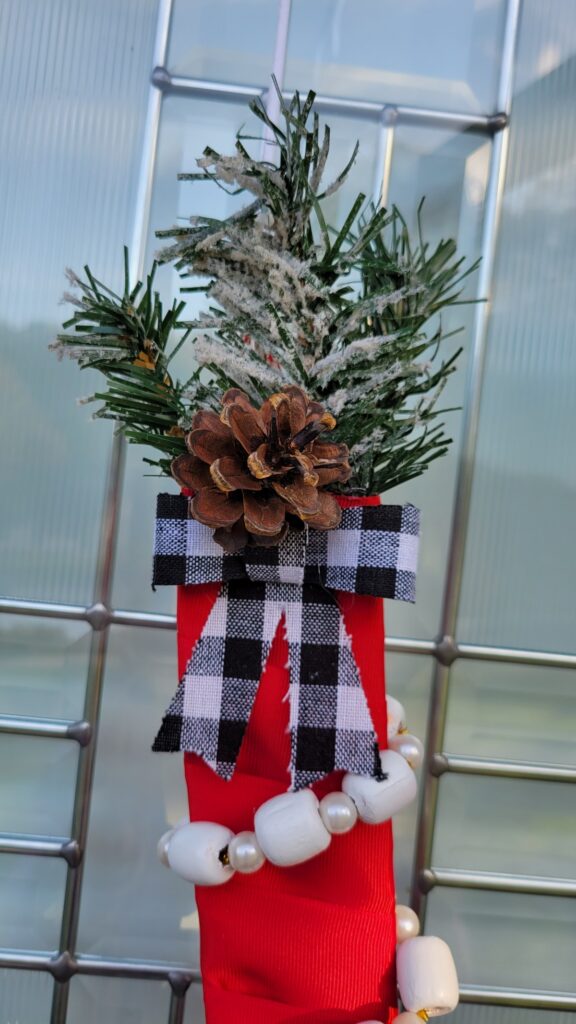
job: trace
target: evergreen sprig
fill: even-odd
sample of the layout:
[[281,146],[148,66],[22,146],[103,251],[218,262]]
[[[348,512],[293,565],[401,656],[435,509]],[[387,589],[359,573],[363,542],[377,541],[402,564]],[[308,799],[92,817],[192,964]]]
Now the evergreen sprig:
[[[118,419],[130,441],[151,445],[161,453],[157,464],[168,473],[171,458],[184,450],[183,433],[197,407],[217,405],[219,395],[230,386],[240,387],[257,401],[293,382],[330,408],[338,420],[338,436],[350,446],[354,477],[341,489],[354,493],[380,492],[422,473],[449,445],[436,403],[460,353],[438,356],[446,338],[439,313],[460,301],[463,282],[477,265],[466,266],[450,239],[431,248],[423,239],[420,205],[414,242],[398,209],[376,209],[360,192],[337,230],[327,224],[324,202],[343,185],[358,153],[356,145],[345,168],[326,186],[323,179],[330,150],[330,129],[320,125],[312,91],[303,101],[297,92],[287,104],[279,93],[282,125],[273,124],[260,99],[250,105],[274,142],[278,156],[275,163],[252,157],[247,147],[250,138],[239,134],[232,157],[207,148],[198,162],[199,172],[179,175],[182,180],[207,180],[230,192],[248,193],[249,203],[228,218],[191,217],[190,224],[156,232],[171,243],[158,255],[159,262],[172,262],[182,277],[204,278],[206,283],[181,290],[206,292],[209,308],[195,320],[183,319],[185,302],[175,302],[166,314],[153,287],[154,273],[131,289],[126,265],[124,295],[117,296],[85,270],[87,281],[72,277],[81,294],[55,346],[103,372],[109,388],[93,397],[104,403],[97,415]],[[190,340],[199,369],[186,382],[175,381],[167,369],[177,350]],[[169,348],[173,330],[183,331],[176,346]]]

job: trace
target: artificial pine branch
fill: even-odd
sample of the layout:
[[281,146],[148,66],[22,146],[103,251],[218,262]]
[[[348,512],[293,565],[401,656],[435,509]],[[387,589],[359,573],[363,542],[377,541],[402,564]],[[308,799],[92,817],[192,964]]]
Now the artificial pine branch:
[[[274,125],[259,99],[250,108],[271,134],[278,152],[275,164],[255,158],[246,147],[249,137],[239,136],[232,157],[207,148],[198,162],[199,172],[179,175],[182,180],[207,180],[233,193],[246,192],[249,200],[242,210],[224,219],[192,216],[190,224],[156,232],[171,243],[158,255],[159,262],[172,262],[183,278],[203,276],[202,289],[208,298],[208,309],[192,322],[184,319],[184,302],[175,302],[166,314],[153,287],[154,267],[146,283],[130,288],[127,269],[123,296],[116,295],[86,272],[87,281],[72,277],[80,292],[74,315],[65,325],[54,347],[103,372],[109,388],[93,397],[104,403],[97,414],[119,420],[130,442],[150,444],[161,452],[157,464],[168,473],[171,458],[184,450],[183,433],[198,407],[217,406],[218,396],[230,386],[240,387],[254,402],[295,383],[332,411],[338,420],[338,438],[350,445],[353,477],[339,489],[352,493],[380,492],[423,473],[449,446],[436,404],[459,353],[439,356],[446,338],[439,313],[460,300],[463,282],[477,265],[465,266],[452,240],[441,241],[433,250],[424,240],[419,206],[417,237],[413,242],[399,210],[376,209],[359,193],[339,229],[328,225],[322,204],[343,185],[357,155],[356,145],[345,168],[325,187],[323,177],[330,149],[329,127],[321,128],[311,92],[303,101],[297,92],[287,104],[279,92],[282,125]],[[192,342],[198,369],[189,381],[176,382],[167,369],[177,349],[169,347],[173,330],[184,331],[178,346]]]

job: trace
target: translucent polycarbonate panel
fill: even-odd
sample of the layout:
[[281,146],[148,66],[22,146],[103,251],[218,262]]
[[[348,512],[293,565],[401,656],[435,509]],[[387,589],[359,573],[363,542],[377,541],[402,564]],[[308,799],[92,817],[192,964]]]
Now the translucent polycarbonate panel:
[[575,993],[574,958],[575,952],[574,901],[568,898],[550,897],[450,889],[434,889],[427,900],[426,933],[441,936],[451,946],[461,984],[545,990]]
[[206,80],[268,86],[272,69],[276,33],[278,4],[275,0],[175,0],[170,37],[168,67],[173,74],[190,76]]
[[574,1018],[573,1013],[554,1010],[550,1011],[533,1009],[466,1004],[461,1003],[451,1016],[452,1024],[573,1024]]
[[[576,60],[565,51],[566,4],[551,3],[550,16],[543,20],[545,9],[534,0],[529,0],[522,14],[519,52],[540,53],[540,71],[527,84],[520,78],[513,104],[509,159],[496,264],[471,511],[458,630],[458,637],[475,643],[560,651],[576,651],[574,621],[574,581],[576,577],[576,546],[574,542],[574,482],[576,478],[576,450],[572,441],[576,428],[574,323],[576,316],[576,296],[573,277],[575,195],[573,169],[576,138],[573,98],[576,85]],[[573,40],[574,22],[572,7],[566,37]]]
[[569,878],[574,876],[574,849],[576,845],[576,788],[571,784],[487,778],[458,775],[444,775],[440,782],[432,861],[434,865],[441,867]]
[[78,746],[74,741],[0,734],[0,831],[43,834],[57,836],[68,836],[70,831],[78,754]]
[[92,631],[88,623],[28,616],[1,614],[0,619],[0,714],[42,717],[79,719],[82,713],[87,665]]
[[576,745],[574,741],[576,726],[576,673],[570,670],[546,667],[508,664],[463,659],[455,663],[451,670],[451,681],[444,749],[452,753],[474,756],[569,764],[576,765]]
[[405,104],[470,112],[491,112],[495,107],[505,8],[503,0],[487,3],[477,0],[442,0],[433,4],[423,0],[400,4],[387,0],[293,0],[289,42],[286,82],[288,88],[313,89],[320,93],[392,104]]
[[202,989],[200,985],[194,984],[188,990],[186,998],[186,1005],[184,1017],[184,1024],[205,1024],[205,1016]]
[[[414,237],[416,233],[416,210],[421,198],[426,197],[422,213],[423,235],[432,247],[444,238],[456,239],[459,253],[470,267],[480,254],[484,207],[491,143],[479,135],[464,135],[423,128],[399,128],[395,134],[388,201],[396,204],[405,217]],[[382,500],[386,502],[411,502],[422,509],[421,545],[418,570],[416,603],[387,602],[388,632],[394,635],[431,639],[437,637],[448,554],[451,517],[465,390],[467,355],[471,341],[474,305],[458,305],[442,313],[442,324],[447,333],[463,328],[459,334],[444,341],[444,359],[463,346],[464,351],[438,403],[438,409],[454,410],[439,418],[453,442],[446,456],[434,462],[423,475],[385,493]],[[465,282],[461,299],[477,299],[478,276],[475,272]]]
[[59,303],[67,284],[63,270],[68,265],[80,272],[87,261],[96,275],[115,285],[121,279],[122,245],[130,241],[158,0],[119,4],[109,0],[96,4],[71,0],[8,0],[2,6],[0,77],[3,111],[0,127],[2,217],[0,235],[1,282],[0,319],[3,340],[0,394],[0,431],[11,442],[3,447],[3,526],[0,542],[1,592],[33,599],[84,603],[91,600],[110,425],[90,423],[90,409],[76,407],[76,399],[96,387],[97,375],[80,375],[75,365],[60,365],[47,347],[70,310]]
[[73,978],[70,983],[69,1005],[66,1020],[68,1024],[151,1024],[165,1024],[168,1018],[170,991],[168,983],[141,979],[135,980],[123,978],[95,977],[81,975]]
[[[431,658],[417,655],[386,653],[386,693],[400,701],[406,709],[408,730],[424,740],[425,736],[427,715],[433,663]],[[398,902],[409,903],[418,807],[416,800],[393,818],[396,893]],[[422,782],[421,770],[419,772],[420,782]]]
[[0,948],[43,950],[55,950],[58,946],[66,873],[66,862],[60,858],[2,853],[0,864]]
[[46,972],[38,972],[9,969],[0,969],[0,1019],[8,1024],[49,1024],[53,985],[52,977]]
[[[223,152],[233,152],[236,134],[242,127],[254,134],[257,127],[256,118],[251,118],[244,104],[224,104],[186,97],[167,97],[163,104],[147,253],[147,265],[150,266],[157,250],[166,243],[156,240],[155,229],[167,228],[198,212],[206,216],[225,217],[247,201],[246,197],[231,196],[210,182],[178,182],[177,173],[197,170],[196,161],[206,145]],[[145,465],[142,457],[156,458],[157,453],[134,446],[128,447],[119,530],[113,600],[116,607],[174,614],[175,590],[171,587],[161,587],[155,592],[151,591],[153,538],[156,497],[160,491],[177,491],[177,486],[173,480],[158,476],[158,471]],[[169,305],[180,293],[183,282],[170,265],[158,270],[157,283],[164,302]],[[185,380],[194,367],[189,344],[172,367],[175,377]],[[186,316],[192,317],[205,301],[204,297],[192,295],[187,300]]]
[[119,627],[112,629],[107,664],[80,919],[79,950],[89,954],[143,958],[196,965],[198,960],[198,924],[192,887],[162,866],[157,858],[156,847],[159,836],[188,813],[181,755],[152,754],[150,748],[165,709],[177,687],[175,634],[169,631]]

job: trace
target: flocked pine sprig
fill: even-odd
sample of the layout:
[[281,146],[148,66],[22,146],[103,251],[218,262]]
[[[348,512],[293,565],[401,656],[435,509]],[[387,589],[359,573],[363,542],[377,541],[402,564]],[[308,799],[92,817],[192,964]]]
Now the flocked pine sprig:
[[[170,456],[182,450],[181,430],[200,406],[217,408],[218,396],[231,386],[239,387],[255,402],[294,383],[338,416],[338,438],[351,446],[354,475],[339,489],[357,493],[382,491],[422,473],[449,446],[437,403],[459,352],[442,353],[451,335],[443,330],[441,312],[459,301],[465,278],[476,268],[457,258],[455,242],[447,239],[432,248],[424,241],[419,208],[415,241],[397,209],[375,209],[360,192],[339,226],[328,225],[324,202],[343,185],[358,153],[355,146],[344,169],[326,185],[323,180],[330,150],[330,129],[320,126],[312,92],[303,101],[297,92],[287,104],[280,94],[281,125],[272,123],[260,99],[250,105],[275,143],[277,158],[274,164],[248,152],[249,137],[239,136],[232,157],[207,148],[198,162],[199,171],[180,175],[181,180],[202,180],[247,196],[246,206],[225,219],[192,216],[189,222],[156,233],[171,243],[158,254],[159,262],[172,262],[182,276],[205,280],[181,291],[205,291],[208,306],[195,320],[186,320],[182,303],[175,303],[164,317],[149,280],[141,303],[160,312],[142,335],[126,307],[132,304],[127,279],[123,298],[115,297],[89,275],[73,318],[66,324],[76,332],[58,337],[84,365],[98,366],[108,379],[108,391],[97,396],[104,404],[99,414],[118,418],[130,440],[154,445],[163,454],[158,463],[167,471]],[[193,343],[198,370],[186,383],[175,382],[168,372],[168,336],[176,326],[184,332],[180,343]],[[84,351],[93,343],[88,360]]]
[[169,364],[188,337],[187,331],[175,343],[173,333],[185,305],[184,301],[176,302],[165,312],[159,295],[154,289],[155,264],[145,283],[137,282],[132,288],[129,281],[128,252],[124,249],[124,290],[120,296],[93,276],[89,267],[85,267],[85,280],[71,271],[66,272],[74,291],[64,296],[74,307],[73,316],[66,321],[51,348],[61,357],[66,356],[77,360],[81,368],[89,367],[99,370],[106,380],[107,389],[96,393],[86,400],[102,402],[94,417],[112,419],[120,423],[129,441],[151,446],[163,453],[157,464],[168,473],[171,459],[184,449],[182,421],[186,422],[187,410],[183,397],[187,384],[175,382],[169,373]]

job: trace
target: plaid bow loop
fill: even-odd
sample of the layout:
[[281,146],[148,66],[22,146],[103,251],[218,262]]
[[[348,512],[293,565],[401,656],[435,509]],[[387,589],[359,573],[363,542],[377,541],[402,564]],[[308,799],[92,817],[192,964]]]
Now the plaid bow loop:
[[227,555],[214,541],[210,530],[189,517],[185,496],[159,495],[154,562],[154,584],[222,583],[222,587],[198,641],[154,743],[154,750],[191,751],[200,755],[221,777],[231,778],[275,632],[282,621],[289,647],[291,763],[291,788],[301,789],[337,769],[381,777],[376,735],[349,638],[333,590],[340,590],[413,601],[420,513],[412,506],[359,506],[343,509],[341,527],[329,532],[294,530],[276,548],[248,548],[240,555]]

